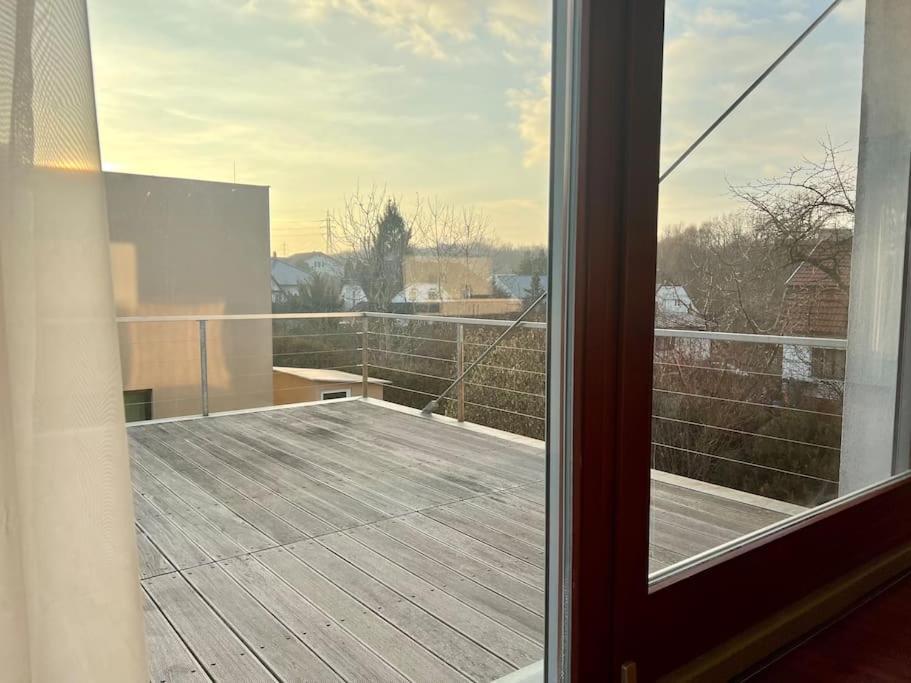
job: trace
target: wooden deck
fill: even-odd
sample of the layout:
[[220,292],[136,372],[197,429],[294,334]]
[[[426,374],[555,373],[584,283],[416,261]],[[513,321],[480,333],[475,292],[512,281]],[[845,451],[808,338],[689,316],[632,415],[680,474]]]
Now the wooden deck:
[[[292,408],[130,427],[129,431],[151,680],[293,681],[492,680],[542,658],[544,622],[544,451],[536,442],[510,439],[360,401],[344,401]],[[687,486],[685,480],[664,477],[654,481],[651,562],[654,570],[783,518],[784,510],[756,499],[742,500]]]

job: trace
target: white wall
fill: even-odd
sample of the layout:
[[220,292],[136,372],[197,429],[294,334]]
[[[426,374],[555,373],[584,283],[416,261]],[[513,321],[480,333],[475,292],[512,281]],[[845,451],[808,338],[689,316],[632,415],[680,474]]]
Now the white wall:
[[[907,50],[911,33],[911,2],[892,0],[868,0],[865,42],[855,233],[853,247],[840,485],[842,495],[890,476],[896,468],[893,458],[896,435],[895,428],[900,331],[902,318],[911,135],[911,56]],[[907,463],[907,444],[900,449]]]

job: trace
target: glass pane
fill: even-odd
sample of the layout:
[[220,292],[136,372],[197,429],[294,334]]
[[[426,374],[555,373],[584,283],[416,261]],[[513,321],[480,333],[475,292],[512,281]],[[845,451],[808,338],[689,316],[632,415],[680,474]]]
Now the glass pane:
[[[100,135],[105,173],[122,370],[129,419],[155,422],[129,426],[149,633],[174,646],[149,648],[152,680],[170,679],[169,670],[234,671],[237,679],[328,680],[492,680],[541,662],[544,653],[545,497],[549,259],[551,4],[548,0],[475,2],[193,2],[115,3],[90,0]],[[233,655],[210,656],[215,637],[223,637]]]
[[904,277],[911,135],[911,100],[903,83],[911,68],[902,40],[911,27],[911,13],[905,3],[846,0],[832,8],[830,1],[746,5],[707,0],[670,0],[667,7],[656,310],[653,422],[652,571],[663,574],[697,556],[753,532],[778,524],[907,470],[907,427],[895,418],[899,415]]

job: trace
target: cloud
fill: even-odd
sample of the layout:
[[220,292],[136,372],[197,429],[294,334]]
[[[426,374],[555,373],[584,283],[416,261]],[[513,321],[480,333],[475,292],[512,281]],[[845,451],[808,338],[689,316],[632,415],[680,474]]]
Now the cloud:
[[545,75],[539,79],[537,87],[507,91],[508,102],[518,113],[517,129],[525,148],[523,161],[526,168],[548,161],[550,148],[550,75]]
[[847,0],[839,5],[833,12],[833,16],[841,21],[849,24],[864,20],[866,13],[866,2],[863,0]]
[[695,18],[695,24],[716,29],[738,29],[747,26],[747,22],[743,19],[735,12],[728,10],[721,10],[710,7],[706,7],[699,11]]
[[[457,46],[475,41],[485,33],[512,45],[529,44],[542,28],[545,32],[550,20],[548,6],[544,0],[494,0],[485,4],[474,0],[283,0],[291,15],[308,22],[325,20],[333,14],[347,15],[375,26],[392,36],[398,48],[408,50],[416,55],[440,61],[455,59]],[[255,5],[258,11],[275,13],[277,2],[269,8],[256,0],[247,0],[247,5]]]

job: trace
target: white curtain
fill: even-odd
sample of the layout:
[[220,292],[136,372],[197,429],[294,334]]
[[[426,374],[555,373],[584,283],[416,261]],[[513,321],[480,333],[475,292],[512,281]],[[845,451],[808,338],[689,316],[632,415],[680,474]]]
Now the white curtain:
[[85,0],[0,0],[0,681],[137,681],[147,678],[117,341],[115,328],[103,179],[101,175]]

